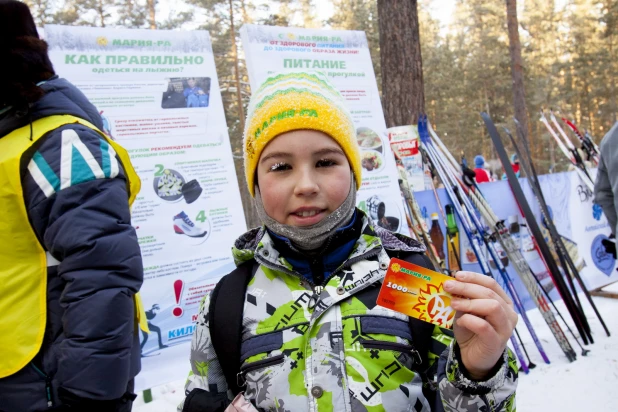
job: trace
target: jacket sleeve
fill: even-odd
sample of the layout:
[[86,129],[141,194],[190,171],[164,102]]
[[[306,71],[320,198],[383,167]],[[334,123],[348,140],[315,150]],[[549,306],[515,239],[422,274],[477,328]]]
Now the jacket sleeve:
[[602,209],[607,218],[612,233],[616,236],[616,232],[618,223],[618,219],[613,191],[609,177],[603,150],[601,150],[600,162],[598,166],[597,175],[594,188],[594,200]]
[[214,349],[210,335],[208,310],[210,303],[210,294],[203,299],[199,312],[197,324],[192,339],[190,358],[191,370],[185,385],[185,398],[178,407],[178,412],[200,412],[223,411],[232,399],[228,397],[228,390],[226,380]]
[[[435,397],[433,411],[457,412],[472,411],[510,412],[515,410],[515,392],[517,384],[518,370],[513,353],[507,348],[487,380],[483,381],[471,380],[461,360],[458,346],[452,331],[434,327],[431,343],[429,349],[429,368],[428,373],[430,379],[437,383],[439,395]],[[406,260],[435,271],[427,256],[406,257]]]
[[33,227],[45,249],[58,261],[57,274],[63,281],[63,290],[59,291],[64,338],[59,345],[58,364],[55,379],[62,390],[74,397],[101,401],[121,398],[127,390],[128,383],[136,372],[131,354],[136,331],[134,295],[140,288],[144,277],[140,250],[135,231],[131,225],[126,182],[121,164],[113,155],[110,159],[107,145],[96,132],[81,126],[70,126],[53,131],[36,150],[30,159],[22,180],[29,216]]

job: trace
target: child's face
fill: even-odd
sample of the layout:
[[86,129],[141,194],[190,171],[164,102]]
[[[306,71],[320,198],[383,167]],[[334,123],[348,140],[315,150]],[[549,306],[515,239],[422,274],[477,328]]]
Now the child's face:
[[257,174],[262,201],[267,214],[280,223],[292,226],[308,226],[318,223],[338,208],[349,194],[351,175],[349,163],[342,149],[332,138],[321,132],[310,130],[297,130],[281,134],[268,144],[261,154],[257,170]]
[[189,87],[193,88],[195,86],[196,82],[194,79],[191,78],[187,80],[187,82],[189,86]]

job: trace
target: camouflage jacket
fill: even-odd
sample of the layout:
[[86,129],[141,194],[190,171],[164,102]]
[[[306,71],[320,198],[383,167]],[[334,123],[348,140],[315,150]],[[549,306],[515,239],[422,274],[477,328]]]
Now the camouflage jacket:
[[[431,341],[444,350],[439,363],[440,353],[428,353],[439,394],[431,399],[423,394],[421,375],[414,372],[411,351],[411,334],[407,316],[375,305],[377,293],[390,259],[385,249],[421,255],[425,248],[409,238],[375,227],[364,216],[363,231],[350,256],[322,287],[316,287],[300,276],[275,248],[268,232],[261,228],[250,231],[237,240],[233,251],[237,264],[253,258],[260,264],[248,286],[245,303],[241,353],[241,375],[246,382],[245,397],[261,410],[274,411],[353,411],[515,411],[515,395],[517,368],[511,354],[506,352],[501,366],[492,378],[483,382],[471,381],[465,377],[455,352],[453,338],[436,327]],[[208,320],[209,296],[201,307],[191,349],[191,371],[185,387],[187,395],[195,388],[218,393],[227,391],[226,381],[210,339]]]

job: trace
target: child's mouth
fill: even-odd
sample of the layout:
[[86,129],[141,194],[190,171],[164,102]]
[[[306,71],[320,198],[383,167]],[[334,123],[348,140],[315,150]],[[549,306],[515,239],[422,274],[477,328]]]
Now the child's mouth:
[[311,217],[316,215],[320,211],[313,210],[311,211],[303,211],[295,213],[297,216],[302,217]]
[[304,225],[310,225],[318,222],[322,219],[325,212],[325,209],[305,208],[301,208],[292,213],[291,214],[293,220],[299,224]]

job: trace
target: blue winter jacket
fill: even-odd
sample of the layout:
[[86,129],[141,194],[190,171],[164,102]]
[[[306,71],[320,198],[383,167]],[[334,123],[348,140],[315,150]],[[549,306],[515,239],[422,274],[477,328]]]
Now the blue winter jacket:
[[[99,179],[88,173],[78,174],[80,152],[73,149],[73,177],[69,186],[47,197],[26,168],[36,152],[47,162],[56,175],[60,177],[62,134],[73,129],[85,147],[102,166],[100,135],[84,126],[72,124],[58,128],[39,140],[23,157],[21,174],[24,197],[29,219],[24,225],[31,225],[44,248],[60,262],[48,268],[47,322],[44,340],[40,351],[31,363],[15,374],[0,380],[0,412],[40,411],[66,404],[84,405],[78,402],[89,400],[109,411],[130,410],[133,379],[140,370],[139,336],[135,322],[133,295],[140,289],[143,279],[142,259],[135,231],[131,225],[125,176],[120,163],[120,172],[117,177]],[[0,116],[0,138],[37,119],[56,114],[72,114],[102,128],[102,120],[97,110],[78,89],[64,79],[54,78],[41,86],[47,93],[25,113],[18,113],[14,110]],[[75,406],[70,410],[84,410],[82,406]],[[3,209],[0,201],[1,213],[11,213]]]

